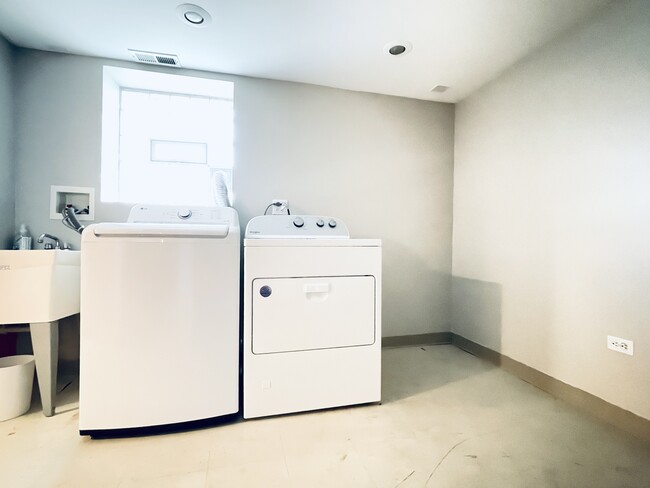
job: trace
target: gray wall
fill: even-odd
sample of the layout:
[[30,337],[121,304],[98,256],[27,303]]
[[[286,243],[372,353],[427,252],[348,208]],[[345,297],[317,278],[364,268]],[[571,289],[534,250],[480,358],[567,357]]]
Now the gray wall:
[[449,279],[451,268],[452,184],[453,168],[453,105],[442,104],[323,88],[300,84],[243,79],[236,86],[235,101],[237,141],[236,155],[235,206],[240,210],[243,221],[262,212],[272,198],[288,198],[293,212],[310,214],[325,213],[340,217],[348,224],[354,237],[378,237],[383,239],[384,336],[424,333],[449,330]]
[[[455,145],[453,262],[453,331],[644,417],[650,419],[650,350],[650,50],[650,2],[614,2],[587,24],[538,51],[457,106]],[[607,334],[634,340],[636,349],[633,358],[606,349]]]
[[15,233],[14,208],[14,170],[13,147],[13,52],[11,45],[0,35],[0,249],[10,248]]
[[[293,213],[331,214],[347,222],[354,237],[376,237],[384,240],[384,336],[449,331],[450,295],[453,146],[454,107],[450,105],[251,78],[221,76],[235,81],[235,133],[234,206],[238,209],[242,226],[253,216],[261,214],[272,198],[288,198]],[[101,138],[102,64],[147,69],[147,66],[29,50],[17,50],[17,157],[16,220],[30,224],[36,234],[49,231],[78,247],[79,237],[49,216],[50,185],[90,186],[97,189],[96,221],[124,221],[128,214],[128,206],[99,202]],[[218,77],[207,73],[193,73],[200,76]]]

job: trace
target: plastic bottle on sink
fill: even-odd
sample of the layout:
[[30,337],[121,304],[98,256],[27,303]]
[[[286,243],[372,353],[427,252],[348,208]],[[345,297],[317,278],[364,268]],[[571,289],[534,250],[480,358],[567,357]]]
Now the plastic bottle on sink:
[[21,224],[19,231],[14,242],[14,250],[30,250],[32,247],[32,237],[26,225],[25,224]]

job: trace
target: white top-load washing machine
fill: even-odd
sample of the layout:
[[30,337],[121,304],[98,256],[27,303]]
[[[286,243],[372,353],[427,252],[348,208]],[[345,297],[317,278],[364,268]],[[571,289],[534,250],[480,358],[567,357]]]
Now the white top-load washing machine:
[[247,225],[244,243],[243,417],[250,418],[357,404],[379,402],[381,398],[381,241],[377,239],[350,239],[348,230],[344,223],[331,217],[303,215],[267,215],[253,218]]
[[237,212],[231,208],[185,208],[139,205],[132,209],[127,223],[103,223],[88,226],[82,234],[81,257],[81,334],[79,430],[81,434],[100,434],[106,431],[166,425],[218,417],[239,412],[239,328],[240,230]]

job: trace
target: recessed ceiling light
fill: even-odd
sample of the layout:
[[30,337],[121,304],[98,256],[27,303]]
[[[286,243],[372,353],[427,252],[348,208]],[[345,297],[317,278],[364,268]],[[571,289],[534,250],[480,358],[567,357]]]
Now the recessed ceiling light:
[[449,86],[441,85],[436,85],[430,90],[433,92],[439,93],[443,93],[447,91],[449,88]]
[[204,27],[212,20],[210,15],[206,10],[196,5],[187,3],[179,5],[176,9],[176,12],[179,18],[183,23],[196,27]]
[[205,20],[203,16],[197,12],[193,11],[187,11],[189,12],[185,12],[184,17],[187,21],[195,25],[202,24]]
[[412,44],[407,41],[397,41],[388,43],[384,47],[384,52],[389,55],[394,56],[402,56],[409,53],[412,49]]

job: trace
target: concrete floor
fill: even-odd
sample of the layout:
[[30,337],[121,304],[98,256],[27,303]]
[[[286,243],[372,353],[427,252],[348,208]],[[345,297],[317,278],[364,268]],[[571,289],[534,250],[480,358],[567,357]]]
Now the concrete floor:
[[43,418],[36,401],[27,415],[0,423],[0,487],[158,487],[356,487],[408,488],[413,487],[650,487],[650,445],[589,417],[524,382],[450,345],[384,349],[383,404],[241,422],[188,432],[127,439],[93,440],[77,435],[78,393],[76,380],[60,394],[56,416]]

